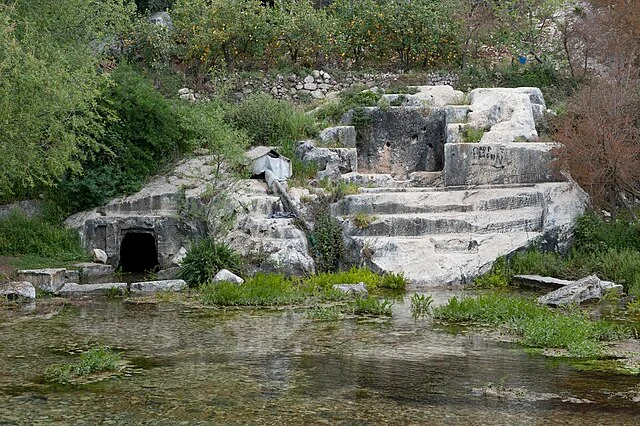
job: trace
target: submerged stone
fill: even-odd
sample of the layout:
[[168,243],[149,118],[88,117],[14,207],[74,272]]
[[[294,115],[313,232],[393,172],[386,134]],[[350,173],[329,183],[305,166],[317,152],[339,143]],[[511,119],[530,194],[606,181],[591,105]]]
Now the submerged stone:
[[341,292],[346,294],[363,297],[368,297],[368,291],[364,283],[361,282],[356,284],[337,284],[333,285],[333,289]]
[[80,285],[75,283],[67,283],[55,293],[58,295],[67,297],[72,296],[91,296],[111,294],[116,292],[122,295],[127,291],[127,283],[113,283],[91,284],[84,284]]
[[154,293],[164,291],[169,291],[178,292],[183,290],[187,288],[186,281],[178,279],[179,280],[166,280],[152,281],[131,283],[130,288],[131,293]]

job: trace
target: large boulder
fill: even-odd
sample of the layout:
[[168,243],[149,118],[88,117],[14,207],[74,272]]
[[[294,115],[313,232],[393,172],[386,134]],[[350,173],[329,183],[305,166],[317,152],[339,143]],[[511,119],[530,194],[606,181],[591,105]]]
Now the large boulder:
[[542,118],[546,107],[541,91],[536,88],[481,88],[471,91],[469,95],[470,105],[470,111],[468,115],[468,126],[477,129],[488,129],[481,138],[481,143],[499,143],[532,140],[537,138],[536,122]]
[[595,300],[599,300],[608,292],[612,291],[620,295],[623,290],[623,286],[607,281],[600,280],[595,274],[576,281],[540,297],[537,299],[538,303],[553,306],[562,306],[570,304],[580,304],[587,301]]

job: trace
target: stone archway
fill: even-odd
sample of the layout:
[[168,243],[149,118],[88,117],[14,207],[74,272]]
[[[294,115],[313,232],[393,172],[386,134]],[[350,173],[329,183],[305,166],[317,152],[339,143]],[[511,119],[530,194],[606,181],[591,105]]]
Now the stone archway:
[[119,266],[122,272],[143,272],[159,268],[158,254],[156,240],[153,234],[148,232],[127,232],[122,239],[120,247],[120,261]]

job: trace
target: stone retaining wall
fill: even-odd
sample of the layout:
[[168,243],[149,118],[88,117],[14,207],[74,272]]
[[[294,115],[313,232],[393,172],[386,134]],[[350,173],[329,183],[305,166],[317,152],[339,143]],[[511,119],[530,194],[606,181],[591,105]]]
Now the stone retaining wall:
[[[334,74],[320,70],[315,70],[305,75],[290,74],[286,75],[280,74],[254,78],[238,75],[222,77],[211,82],[213,87],[231,86],[232,93],[234,98],[241,100],[255,93],[270,93],[274,98],[294,101],[307,101],[313,99],[323,99],[355,85],[363,85],[367,87],[380,86],[385,87],[401,78],[403,74],[389,73],[346,73]],[[417,85],[456,85],[458,78],[454,73],[426,73],[424,77]]]

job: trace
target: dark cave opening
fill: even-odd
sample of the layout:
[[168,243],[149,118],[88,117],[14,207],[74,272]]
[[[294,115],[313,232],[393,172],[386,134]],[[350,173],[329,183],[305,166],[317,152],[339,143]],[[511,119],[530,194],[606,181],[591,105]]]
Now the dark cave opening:
[[143,272],[157,269],[159,266],[156,242],[153,234],[146,232],[128,232],[122,240],[120,250],[120,268],[122,272]]

